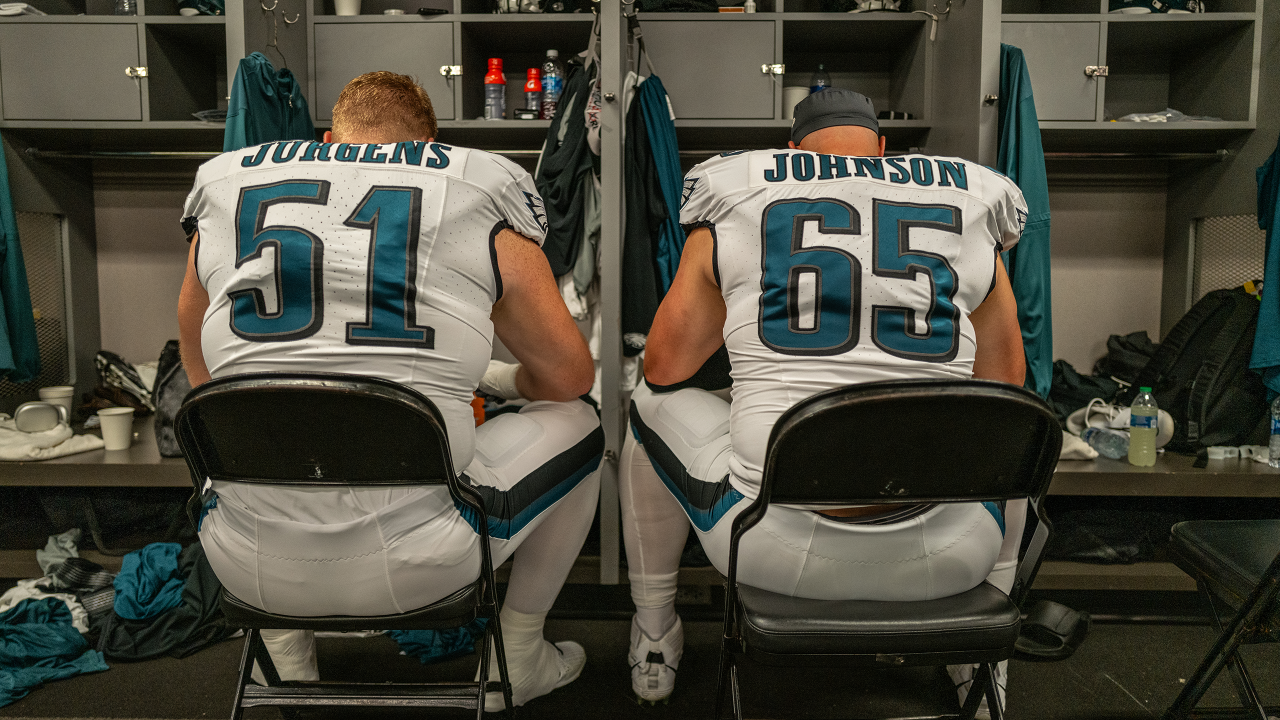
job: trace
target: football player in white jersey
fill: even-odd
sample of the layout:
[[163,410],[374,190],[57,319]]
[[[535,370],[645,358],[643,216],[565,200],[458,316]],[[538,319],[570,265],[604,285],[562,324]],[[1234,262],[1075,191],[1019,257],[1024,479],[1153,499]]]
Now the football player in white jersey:
[[[769,433],[780,414],[808,396],[846,384],[904,378],[983,378],[1023,384],[1025,367],[1016,307],[999,252],[1017,243],[1027,208],[1020,192],[1009,179],[966,160],[918,155],[886,158],[871,101],[849,90],[830,89],[809,96],[796,107],[791,149],[728,153],[694,167],[686,176],[681,222],[689,232],[676,278],[655,317],[646,348],[645,380],[632,395],[632,432],[624,445],[620,488],[631,591],[637,610],[631,633],[632,687],[642,699],[657,700],[670,695],[682,652],[683,631],[674,607],[678,566],[690,522],[716,569],[726,574],[732,519],[757,496]],[[988,578],[1007,592],[1012,586],[1025,506],[1000,509],[992,503],[880,506],[817,511],[777,504],[741,541],[739,581],[780,594],[817,599],[923,600],[965,592]],[[731,397],[708,384],[700,367],[724,345],[732,375]]]
[[[355,78],[340,94],[325,142],[286,141],[224,154],[202,166],[186,206],[184,225],[194,236],[180,304],[181,349],[193,387],[213,378],[251,372],[326,371],[378,377],[408,385],[432,399],[445,419],[455,466],[485,498],[495,565],[515,555],[501,620],[516,705],[575,680],[586,659],[579,643],[544,641],[543,624],[593,522],[603,435],[593,409],[579,399],[593,383],[593,367],[587,346],[564,305],[540,247],[546,228],[541,201],[527,172],[497,155],[433,142],[437,128],[430,100],[411,78],[381,71]],[[479,571],[477,520],[460,514],[444,487],[309,488],[213,484],[198,533],[215,573],[232,594],[265,611],[301,616],[394,614],[426,606],[472,581]],[[313,634],[301,631],[262,632],[284,679],[317,679]],[[470,402],[477,387],[490,394],[535,401],[476,428]],[[521,364],[489,366],[495,331]],[[501,709],[501,693],[488,693],[487,710]]]

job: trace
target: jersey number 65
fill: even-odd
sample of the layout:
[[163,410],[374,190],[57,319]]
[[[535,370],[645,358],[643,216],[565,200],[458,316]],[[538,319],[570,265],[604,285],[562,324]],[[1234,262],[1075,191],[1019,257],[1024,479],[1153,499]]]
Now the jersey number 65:
[[[846,353],[859,343],[863,280],[861,262],[850,253],[830,245],[803,245],[806,224],[817,223],[816,236],[862,235],[861,218],[856,209],[845,201],[829,199],[780,200],[767,206],[762,219],[762,269],[759,332],[762,343],[780,354],[804,356],[826,356]],[[910,247],[912,228],[927,228],[960,235],[963,227],[960,208],[946,205],[924,205],[874,200],[872,212],[872,276],[880,278],[912,281],[925,274],[932,290],[927,309],[878,304],[871,308],[871,340],[879,349],[893,356],[930,362],[949,362],[958,352],[959,312],[953,301],[957,288],[955,270],[943,256]],[[924,333],[917,332],[917,313],[924,312]]]

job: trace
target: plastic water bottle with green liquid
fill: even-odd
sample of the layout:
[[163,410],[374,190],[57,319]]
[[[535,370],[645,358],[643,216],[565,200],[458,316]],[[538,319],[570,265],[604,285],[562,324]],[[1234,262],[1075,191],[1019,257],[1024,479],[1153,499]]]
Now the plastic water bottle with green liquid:
[[1128,460],[1131,465],[1149,467],[1154,465],[1156,457],[1156,439],[1158,432],[1158,408],[1149,387],[1141,387],[1139,395],[1135,398],[1130,407],[1130,439],[1128,451]]

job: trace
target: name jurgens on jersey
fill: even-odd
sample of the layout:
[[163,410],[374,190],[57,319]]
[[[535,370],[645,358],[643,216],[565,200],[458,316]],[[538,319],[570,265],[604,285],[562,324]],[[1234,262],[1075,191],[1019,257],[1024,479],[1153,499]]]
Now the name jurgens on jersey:
[[[261,165],[270,153],[273,165],[293,161],[296,156],[299,161],[359,163],[368,164],[399,164],[421,166],[437,169],[447,167],[451,161],[448,154],[453,148],[446,145],[416,141],[391,144],[371,144],[325,143],[296,140],[265,144],[259,147],[255,155],[244,157],[241,162],[242,167],[255,167]],[[428,150],[432,155],[426,156]],[[300,148],[302,152],[298,158]]]

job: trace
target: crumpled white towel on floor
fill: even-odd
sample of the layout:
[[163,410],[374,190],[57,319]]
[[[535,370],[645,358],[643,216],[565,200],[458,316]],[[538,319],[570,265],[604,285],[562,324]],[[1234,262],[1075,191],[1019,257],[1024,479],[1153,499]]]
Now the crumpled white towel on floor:
[[28,433],[17,430],[15,423],[10,416],[0,413],[0,461],[24,461],[49,459],[102,448],[104,444],[100,437],[92,435],[74,435],[69,426],[65,423],[46,431],[35,433]]

